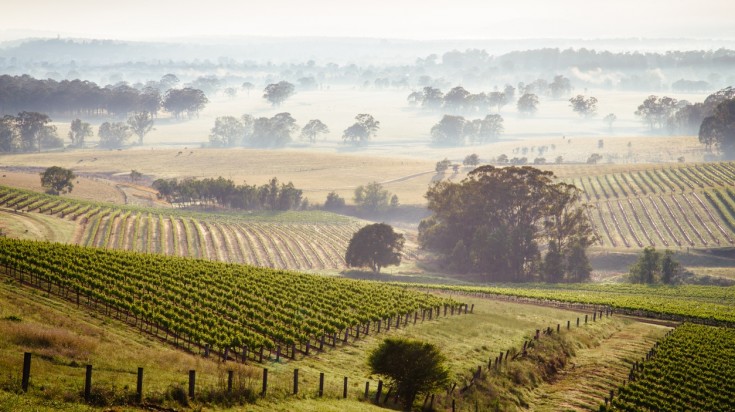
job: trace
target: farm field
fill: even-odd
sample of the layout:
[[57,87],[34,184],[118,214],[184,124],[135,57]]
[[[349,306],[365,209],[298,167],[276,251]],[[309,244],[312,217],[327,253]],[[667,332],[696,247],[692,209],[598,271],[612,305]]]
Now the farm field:
[[[66,228],[63,235],[52,237],[43,233],[38,238],[109,249],[127,250],[207,259],[284,269],[305,270],[331,270],[345,268],[344,255],[350,237],[363,225],[362,221],[326,212],[289,212],[271,213],[267,212],[214,215],[158,208],[142,208],[131,206],[115,206],[103,203],[78,201],[0,186],[0,204],[5,210],[3,216],[36,221],[53,221]],[[72,239],[67,235],[73,221],[77,226]]]
[[642,170],[592,175],[584,177],[568,178],[568,181],[584,191],[584,198],[593,208],[589,212],[602,247],[616,249],[638,249],[648,246],[673,249],[732,247],[735,241],[735,165],[722,162],[678,166],[652,167]]
[[[235,371],[235,387],[245,391],[260,391],[262,366],[269,369],[269,395],[246,410],[372,410],[361,399],[366,381],[371,383],[371,396],[375,394],[376,378],[369,375],[365,363],[366,355],[386,336],[402,336],[434,342],[440,345],[450,359],[453,379],[461,386],[471,377],[471,371],[499,352],[515,348],[534,335],[532,331],[579,317],[582,313],[469,297],[465,302],[473,305],[473,314],[458,316],[440,316],[436,319],[368,335],[319,353],[292,361],[283,356],[279,361],[271,356],[261,364],[251,360],[245,365],[235,361],[223,363],[172,348],[170,343],[162,345],[162,333],[155,337],[127,324],[100,305],[95,309],[59,298],[53,289],[51,296],[40,290],[3,281],[0,285],[0,328],[8,339],[0,348],[0,360],[4,369],[15,370],[22,360],[19,352],[30,351],[34,354],[30,393],[20,396],[2,392],[0,405],[28,405],[38,408],[77,410],[73,403],[80,399],[85,363],[94,364],[94,383],[100,398],[113,402],[130,395],[135,379],[135,367],[145,368],[145,396],[152,402],[175,402],[171,397],[178,388],[186,388],[187,370],[197,370],[197,387],[204,399],[222,390],[228,369]],[[571,339],[579,346],[580,354],[587,348],[606,347],[611,337],[637,324],[614,317],[572,329]],[[300,393],[297,397],[290,394],[294,367],[300,370]],[[18,386],[18,375],[3,376],[2,384],[5,388]],[[349,376],[349,398],[341,401],[342,376]],[[323,400],[316,395],[320,372],[326,374]],[[640,325],[637,330],[644,334],[656,334],[659,328],[652,325]],[[633,357],[641,356],[643,352],[632,344]],[[447,398],[437,399],[437,405],[449,406]],[[522,399],[531,399],[531,394],[523,392]],[[599,393],[589,395],[600,403]],[[508,400],[518,395],[505,394]]]
[[460,296],[469,295],[496,297],[505,300],[524,302],[528,298],[534,304],[540,301],[552,306],[559,305],[566,306],[567,303],[614,308],[618,313],[677,321],[689,320],[701,323],[719,324],[731,326],[735,323],[735,307],[732,303],[735,299],[735,287],[687,285],[675,286],[631,284],[610,284],[580,283],[578,284],[537,284],[482,286],[440,285],[411,285],[423,289],[452,291]]
[[731,395],[735,390],[733,371],[735,367],[735,331],[731,328],[720,328],[686,324],[677,328],[652,349],[648,357],[631,370],[628,383],[619,387],[610,407],[601,410],[613,411],[636,410],[691,410],[728,411],[735,408],[735,403]]

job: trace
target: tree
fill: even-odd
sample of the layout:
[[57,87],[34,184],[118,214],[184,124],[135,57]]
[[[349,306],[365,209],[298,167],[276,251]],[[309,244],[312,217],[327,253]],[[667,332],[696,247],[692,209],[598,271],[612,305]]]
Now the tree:
[[652,284],[656,282],[658,277],[660,274],[660,253],[653,247],[649,246],[644,248],[636,263],[631,266],[629,275],[632,282],[639,283]]
[[209,138],[212,146],[229,147],[241,144],[245,135],[245,129],[243,123],[233,116],[223,116],[215,118],[215,125],[211,130]]
[[432,344],[403,338],[386,338],[369,356],[368,363],[372,373],[383,376],[393,388],[394,386],[405,411],[411,410],[417,396],[430,393],[443,388],[449,383],[449,372],[446,366],[446,359],[437,346]]
[[327,196],[324,206],[325,209],[330,210],[339,210],[345,206],[345,199],[339,196],[336,192],[332,191]]
[[433,126],[430,132],[432,140],[435,144],[446,145],[461,145],[464,143],[465,129],[467,125],[467,122],[464,117],[460,116],[444,115],[440,121],[440,122]]
[[571,92],[572,88],[570,80],[562,75],[556,75],[553,80],[548,86],[548,88],[553,98],[560,98],[563,94]]
[[70,129],[68,135],[71,141],[71,145],[75,147],[83,147],[85,138],[94,135],[90,123],[83,122],[79,119],[74,119],[71,123]]
[[388,207],[391,194],[378,182],[372,182],[364,186],[362,184],[356,188],[354,194],[354,199],[355,203],[360,209],[372,212],[378,212],[384,210]]
[[473,153],[473,154],[468,155],[464,158],[463,163],[463,165],[468,166],[475,166],[479,165],[479,157],[477,154]]
[[329,133],[329,129],[324,123],[317,119],[313,119],[308,122],[302,129],[301,134],[301,139],[308,139],[312,143],[316,142],[317,136],[321,134],[325,134]]
[[641,105],[640,104],[634,114],[640,117],[645,122],[649,124],[651,130],[663,128],[667,123],[677,107],[677,100],[666,96],[660,98],[654,95],[650,95]]
[[161,90],[166,91],[175,87],[180,81],[178,77],[175,75],[170,73],[163,76],[162,77],[159,83],[161,88]]
[[452,163],[449,159],[446,158],[436,163],[435,170],[438,173],[443,173],[447,170],[448,170]]
[[[252,133],[246,141],[249,145],[257,147],[282,147],[292,140],[291,134],[298,130],[295,119],[289,113],[285,112],[276,114],[271,118],[263,117],[255,119],[252,124]],[[248,129],[247,125],[243,123],[246,137]]]
[[127,140],[132,136],[132,132],[127,124],[122,122],[106,122],[101,124],[98,131],[98,135],[100,138],[100,146],[107,148],[117,148],[122,147]]
[[247,81],[242,83],[241,88],[246,91],[248,96],[250,95],[250,91],[254,88],[254,85],[250,82]]
[[237,95],[237,89],[233,87],[228,87],[224,89],[224,93],[228,98],[232,99],[236,97]]
[[[419,242],[422,248],[437,253],[440,261],[448,266],[467,265],[469,271],[488,274],[489,280],[531,281],[542,275],[541,243],[547,241],[554,252],[561,254],[562,263],[553,263],[556,272],[560,266],[564,266],[563,280],[570,280],[573,275],[563,262],[570,262],[572,254],[582,252],[596,240],[585,207],[581,202],[579,189],[571,185],[553,182],[553,173],[530,167],[504,167],[482,166],[471,171],[466,179],[459,183],[440,181],[432,185],[426,195],[431,215],[419,224]],[[460,240],[469,257],[468,263],[454,261]],[[581,249],[575,251],[575,242]]]
[[15,121],[18,129],[22,151],[30,151],[36,149],[40,152],[43,141],[49,138],[53,139],[56,135],[56,127],[47,125],[52,121],[47,114],[35,112],[24,112],[18,114]]
[[137,144],[141,145],[143,144],[143,140],[146,134],[153,130],[154,122],[153,116],[150,112],[142,111],[135,114],[129,118],[128,117],[127,123],[133,133],[137,135],[139,139]]
[[570,105],[573,111],[577,113],[581,116],[587,118],[596,116],[598,98],[592,97],[586,98],[582,95],[576,95],[578,96],[569,99]]
[[537,95],[532,93],[524,93],[519,99],[517,103],[517,108],[520,113],[524,115],[531,116],[535,114],[538,109],[539,100]]
[[16,123],[16,117],[9,115],[4,115],[0,120],[0,152],[12,152],[18,150],[20,147],[20,139]]
[[57,195],[71,192],[73,188],[73,181],[76,177],[71,170],[56,166],[48,167],[43,173],[40,174],[42,187],[46,188],[46,193],[54,195]]
[[502,116],[498,114],[488,114],[480,123],[478,134],[477,142],[480,143],[492,142],[497,141],[499,137],[504,131],[503,120]]
[[382,223],[378,223],[364,226],[354,234],[350,240],[346,251],[345,260],[348,266],[353,267],[368,267],[375,273],[379,273],[381,268],[390,265],[399,265],[401,260],[401,253],[405,240],[402,234],[395,233],[390,225]]
[[277,83],[268,84],[264,90],[263,98],[269,101],[272,105],[274,107],[280,106],[282,103],[294,93],[295,89],[294,85],[286,81],[281,81]]
[[202,90],[190,88],[189,87],[181,89],[169,89],[167,92],[163,102],[163,107],[174,115],[175,118],[179,119],[181,115],[185,113],[188,117],[197,116],[202,109],[210,102]]
[[450,90],[444,97],[444,106],[449,109],[455,111],[460,111],[464,110],[467,103],[467,99],[470,93],[461,86],[457,86]]
[[136,182],[141,179],[143,175],[139,171],[135,170],[131,170],[129,177],[130,177],[131,182]]
[[375,136],[380,126],[380,122],[374,119],[373,115],[367,114],[358,114],[355,118],[356,122],[351,126],[344,130],[343,135],[343,140],[346,142],[351,142],[358,145],[369,141],[371,137]]
[[615,115],[616,114],[610,113],[603,118],[603,122],[608,125],[609,130],[612,131],[613,127],[613,123],[617,120],[617,116]]
[[699,131],[699,141],[704,144],[709,148],[714,147],[728,159],[735,158],[735,98],[731,98],[723,101],[717,104],[712,115],[705,117],[701,124]]

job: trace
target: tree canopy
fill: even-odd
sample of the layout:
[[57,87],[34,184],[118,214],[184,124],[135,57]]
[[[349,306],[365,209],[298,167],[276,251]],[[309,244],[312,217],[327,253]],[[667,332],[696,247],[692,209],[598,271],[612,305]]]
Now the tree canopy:
[[73,181],[76,177],[71,170],[56,166],[48,167],[43,173],[40,174],[42,187],[46,188],[46,193],[54,195],[57,195],[71,192],[73,188]]
[[376,120],[371,114],[358,114],[355,118],[356,122],[351,126],[344,130],[342,138],[346,142],[350,142],[358,145],[367,142],[376,135],[378,130],[380,127],[380,122]]
[[311,143],[315,143],[319,135],[329,133],[329,129],[324,123],[317,119],[312,119],[302,128],[301,133],[301,138],[309,140]]
[[[526,166],[498,168],[489,165],[476,168],[460,184],[442,180],[431,186],[427,194],[428,208],[434,214],[419,224],[419,242],[423,248],[438,253],[441,263],[451,269],[463,272],[467,271],[486,274],[491,281],[529,281],[533,280],[576,281],[587,279],[590,271],[584,250],[596,241],[584,207],[580,202],[580,191],[572,185],[554,182],[553,173]],[[542,247],[547,244],[548,265],[542,258]],[[552,265],[554,259],[560,260],[558,264]]]
[[532,93],[524,93],[519,99],[517,103],[517,108],[520,113],[526,115],[531,115],[535,114],[538,109],[539,100],[537,95]]
[[365,185],[361,185],[356,188],[354,192],[354,200],[356,205],[362,210],[370,212],[380,212],[386,210],[390,205],[391,193],[385,189],[380,183],[374,181]]
[[395,387],[400,400],[405,411],[411,410],[417,396],[445,388],[449,381],[449,373],[446,363],[446,359],[437,346],[429,343],[401,338],[387,338],[374,350],[369,355],[368,363],[372,373],[385,377],[390,385]]
[[705,117],[702,122],[699,131],[699,141],[709,147],[713,146],[728,159],[735,159],[735,98],[723,100],[716,105],[712,115]]
[[19,151],[24,152],[34,151],[36,150],[40,152],[42,147],[58,147],[63,146],[63,141],[58,137],[56,127],[48,124],[52,121],[47,114],[35,112],[20,112],[17,116],[5,115],[0,120],[0,151],[11,152]]
[[598,100],[594,97],[590,97],[586,98],[582,95],[576,95],[578,96],[569,99],[570,106],[574,112],[578,113],[582,117],[592,117],[596,115],[597,111],[597,104]]
[[72,120],[68,134],[68,136],[71,141],[71,146],[78,147],[83,147],[85,138],[94,135],[90,124],[82,121],[80,119]]
[[210,102],[202,90],[187,87],[182,89],[171,89],[167,91],[163,103],[164,108],[173,114],[175,118],[179,119],[183,113],[189,117],[198,116],[199,112]]
[[630,267],[629,278],[632,282],[637,283],[653,284],[658,283],[670,284],[674,283],[681,277],[682,271],[680,263],[675,260],[673,252],[669,250],[662,252],[657,251],[654,247],[648,246],[640,254],[637,261]]
[[121,122],[105,122],[98,128],[98,134],[100,138],[100,146],[108,148],[118,148],[123,146],[128,139],[132,136],[132,132],[128,124]]
[[267,100],[271,103],[273,107],[279,106],[295,92],[295,88],[294,85],[286,81],[281,81],[277,83],[268,84],[264,90],[263,98]]
[[346,251],[345,260],[348,266],[353,267],[369,267],[373,272],[378,273],[382,267],[393,265],[399,265],[401,261],[401,254],[405,240],[402,234],[395,233],[390,225],[382,223],[378,223],[364,226],[354,234],[350,240]]
[[152,113],[145,111],[136,113],[127,120],[127,123],[130,128],[131,132],[139,137],[138,144],[142,146],[144,137],[151,131],[154,130],[154,121]]

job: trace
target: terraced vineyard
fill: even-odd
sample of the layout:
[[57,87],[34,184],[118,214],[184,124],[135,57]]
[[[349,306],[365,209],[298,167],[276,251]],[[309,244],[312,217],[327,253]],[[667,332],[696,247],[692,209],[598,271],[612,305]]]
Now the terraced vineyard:
[[646,170],[575,178],[568,181],[584,191],[587,202],[595,207],[589,212],[602,246],[608,248],[641,248],[647,246],[666,248],[707,247],[729,247],[735,244],[735,164],[725,162],[657,168]]
[[345,267],[344,256],[349,239],[363,224],[356,220],[325,212],[304,212],[260,213],[228,215],[199,214],[167,209],[148,209],[79,201],[0,186],[0,206],[19,211],[36,212],[76,221],[80,227],[74,243],[87,246],[208,259],[266,267],[297,270],[340,269]]
[[321,349],[371,333],[406,325],[440,316],[440,308],[451,306],[451,313],[461,306],[456,301],[395,286],[338,278],[332,278],[197,259],[190,259],[51,243],[0,238],[0,272],[25,285],[30,285],[131,324],[143,331],[190,350],[216,351],[224,358],[263,360],[263,350],[275,350],[276,358],[309,354],[310,347]]
[[601,411],[655,411],[662,410],[721,411],[735,411],[735,400],[732,395],[735,391],[735,329],[731,329],[685,324],[676,329],[654,347],[648,360],[639,364],[631,372],[629,383],[620,387],[608,407],[600,407]]

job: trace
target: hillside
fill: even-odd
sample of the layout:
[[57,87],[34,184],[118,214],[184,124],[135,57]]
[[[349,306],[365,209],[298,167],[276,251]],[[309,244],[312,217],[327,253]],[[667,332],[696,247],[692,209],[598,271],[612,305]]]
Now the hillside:
[[207,259],[283,269],[304,270],[345,269],[344,256],[349,239],[364,224],[358,220],[326,212],[315,211],[293,212],[254,212],[223,214],[209,214],[158,208],[143,208],[77,200],[0,186],[0,208],[5,208],[5,215],[39,220],[46,215],[77,223],[77,227],[72,238],[68,240],[60,236],[38,238],[109,249],[126,250]]

